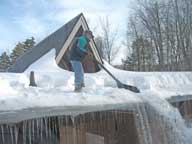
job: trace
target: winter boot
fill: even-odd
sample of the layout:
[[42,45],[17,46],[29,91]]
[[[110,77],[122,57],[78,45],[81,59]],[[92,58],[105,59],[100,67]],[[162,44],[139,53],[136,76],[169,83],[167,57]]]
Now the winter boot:
[[75,88],[74,92],[81,92],[82,88],[82,86],[76,85]]
[[83,83],[85,82],[81,83],[81,87],[85,87],[85,83]]

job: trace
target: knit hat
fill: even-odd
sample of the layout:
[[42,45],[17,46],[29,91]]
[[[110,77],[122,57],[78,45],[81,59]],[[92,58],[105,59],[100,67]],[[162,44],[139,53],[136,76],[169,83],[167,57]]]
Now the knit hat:
[[92,37],[93,38],[95,37],[93,36],[92,31],[88,30],[87,30],[83,32],[85,33],[83,34],[90,34]]

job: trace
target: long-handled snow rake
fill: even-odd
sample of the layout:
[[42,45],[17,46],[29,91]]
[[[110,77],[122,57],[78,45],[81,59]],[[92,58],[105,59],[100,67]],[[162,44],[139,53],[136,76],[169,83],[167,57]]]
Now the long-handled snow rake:
[[95,62],[101,66],[112,78],[116,81],[118,88],[123,88],[131,91],[136,93],[140,93],[140,91],[137,87],[125,84],[124,84],[117,79],[106,67],[94,58],[93,58]]

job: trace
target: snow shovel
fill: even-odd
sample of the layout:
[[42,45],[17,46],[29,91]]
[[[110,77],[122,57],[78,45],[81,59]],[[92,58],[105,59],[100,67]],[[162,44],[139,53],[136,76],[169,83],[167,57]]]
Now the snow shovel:
[[118,88],[123,88],[131,91],[136,93],[140,93],[140,91],[137,87],[125,84],[124,84],[117,79],[106,67],[94,58],[94,61],[102,67],[112,78],[116,81]]

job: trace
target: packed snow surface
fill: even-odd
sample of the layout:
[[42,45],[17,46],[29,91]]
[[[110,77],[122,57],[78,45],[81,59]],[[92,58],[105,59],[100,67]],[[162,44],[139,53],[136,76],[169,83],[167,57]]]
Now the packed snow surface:
[[[146,95],[152,95],[159,98],[164,99],[168,98],[172,96],[181,95],[192,94],[192,72],[132,72],[115,69],[106,62],[105,61],[105,65],[109,71],[110,71],[123,83],[132,85],[136,86],[141,90],[141,94],[136,94],[127,90],[122,89],[118,89],[114,80],[103,70],[99,72],[92,74],[85,74],[85,78],[86,86],[81,93],[73,93],[74,85],[74,76],[73,72],[66,71],[58,67],[55,61],[55,50],[53,49],[46,55],[41,58],[29,67],[25,72],[20,74],[10,73],[0,73],[0,110],[13,110],[34,107],[57,106],[71,106],[96,105],[125,103],[142,102],[141,97]],[[35,77],[38,87],[29,87],[29,77],[30,71],[35,71]]]

